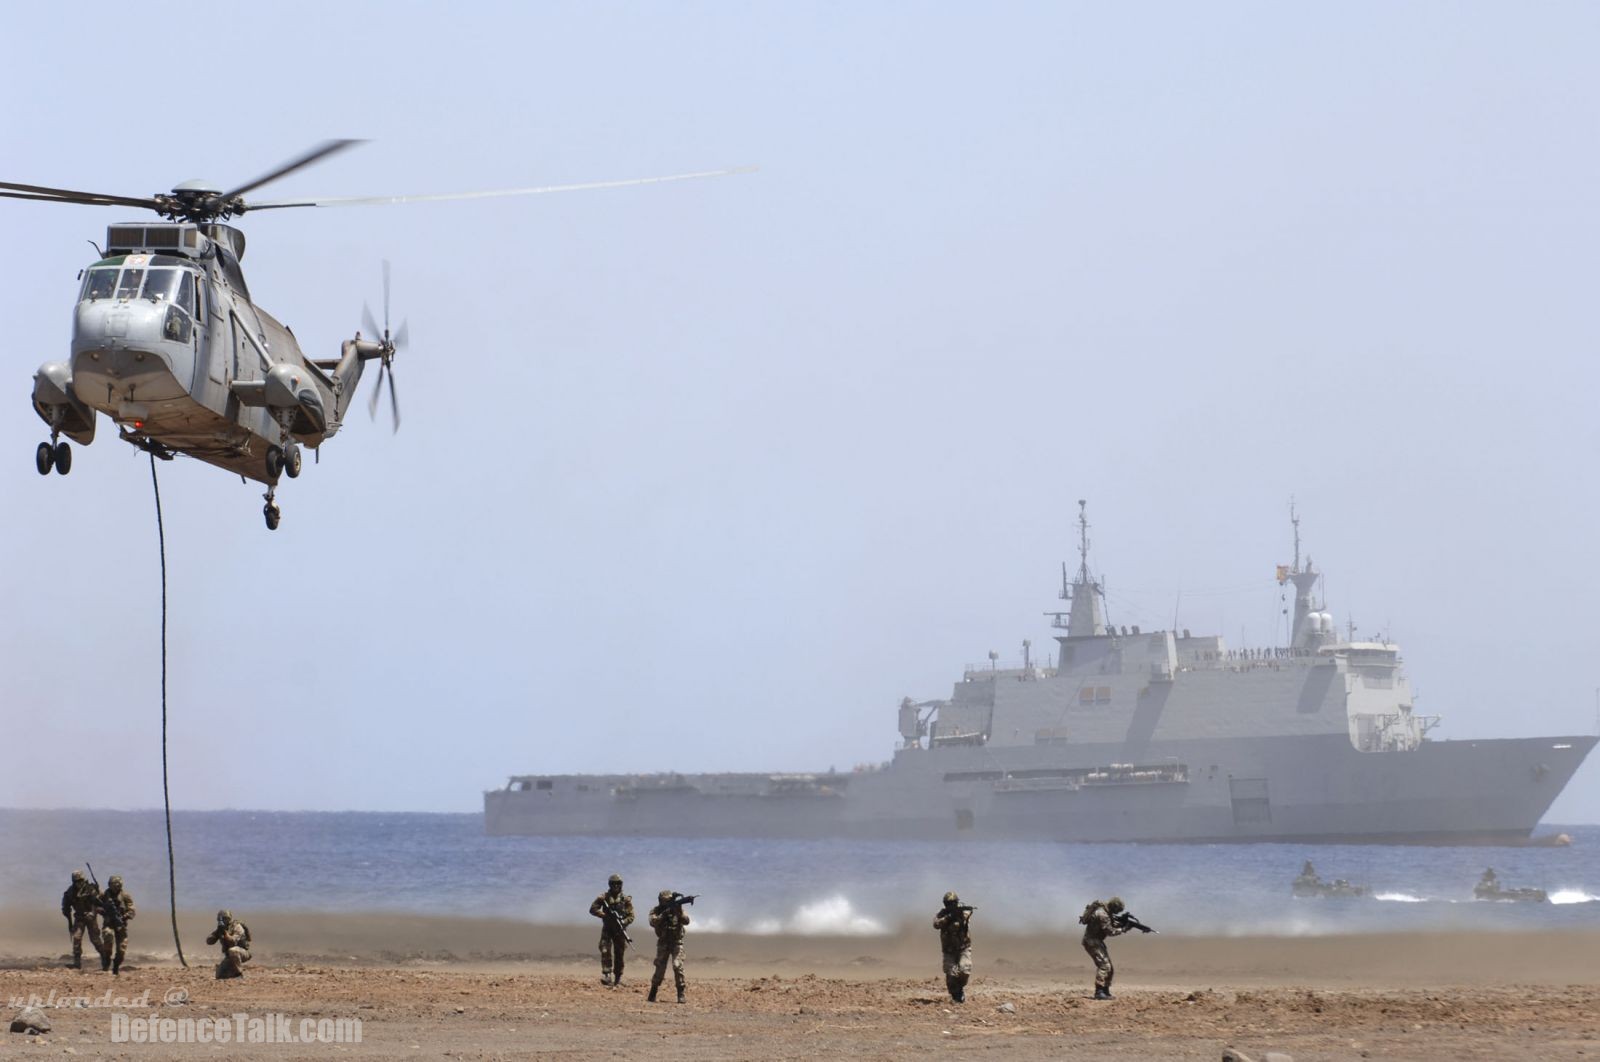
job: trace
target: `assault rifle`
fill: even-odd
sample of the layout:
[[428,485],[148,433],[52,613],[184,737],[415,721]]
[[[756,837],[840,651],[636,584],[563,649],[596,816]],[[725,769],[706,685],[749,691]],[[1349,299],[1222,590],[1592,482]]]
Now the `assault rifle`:
[[1111,916],[1113,924],[1117,927],[1124,930],[1135,929],[1147,934],[1158,932],[1145,924],[1130,912],[1125,910],[1117,914]]
[[86,861],[85,865],[89,872],[90,878],[100,896],[100,908],[108,926],[115,930],[126,929],[126,923],[119,906],[113,898],[108,904],[109,893],[100,892],[99,884],[92,869],[92,865]]
[[670,911],[676,914],[681,914],[683,905],[693,905],[696,899],[697,895],[687,895],[674,892],[669,900],[659,902],[653,913],[666,913]]
[[623,938],[626,943],[630,945],[633,943],[632,938],[628,935],[626,926],[623,920],[621,909],[610,903],[604,903],[602,907],[604,914],[604,924],[609,923]]

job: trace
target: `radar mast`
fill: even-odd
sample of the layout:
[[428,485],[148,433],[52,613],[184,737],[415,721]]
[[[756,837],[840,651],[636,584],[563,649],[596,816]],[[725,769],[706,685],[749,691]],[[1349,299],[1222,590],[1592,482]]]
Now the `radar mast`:
[[1060,597],[1071,602],[1067,631],[1067,637],[1083,637],[1102,636],[1107,633],[1102,603],[1103,585],[1092,578],[1087,563],[1089,545],[1086,500],[1079,499],[1080,509],[1079,525],[1080,529],[1080,567],[1076,579],[1069,585],[1064,583]]

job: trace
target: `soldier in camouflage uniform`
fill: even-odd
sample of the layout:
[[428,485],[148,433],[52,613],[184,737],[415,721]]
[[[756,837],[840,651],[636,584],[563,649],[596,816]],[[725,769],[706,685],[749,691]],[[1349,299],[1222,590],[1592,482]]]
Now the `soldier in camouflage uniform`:
[[969,980],[972,967],[970,928],[971,909],[962,909],[958,895],[948,891],[943,898],[943,907],[935,916],[932,926],[939,931],[942,951],[942,966],[948,990],[953,1002],[964,1003],[964,989]]
[[609,878],[607,891],[599,895],[590,907],[590,915],[602,919],[602,933],[599,944],[601,964],[601,984],[607,986],[620,985],[624,968],[625,953],[628,943],[626,929],[636,920],[631,897],[622,893],[623,880],[620,875],[614,874]]
[[98,918],[101,894],[97,886],[88,880],[83,872],[75,870],[71,875],[71,882],[62,897],[61,910],[69,923],[72,953],[72,968],[82,969],[82,939],[87,934],[91,945],[104,959],[105,949]]
[[206,945],[218,944],[221,950],[221,959],[215,969],[216,980],[244,977],[243,965],[250,960],[251,935],[247,926],[234,918],[229,910],[219,910],[217,914],[216,928],[206,939]]
[[101,911],[106,925],[101,935],[106,947],[101,951],[102,970],[109,968],[118,976],[126,955],[129,925],[136,913],[131,895],[123,890],[123,883],[120,875],[112,875],[108,880],[106,889],[100,898]]
[[669,963],[673,972],[678,1003],[685,1003],[686,981],[684,971],[683,945],[686,927],[690,922],[690,917],[681,904],[672,904],[675,895],[672,890],[662,890],[658,896],[658,904],[649,914],[649,923],[658,936],[654,972],[647,1000],[654,1003]]
[[1097,900],[1088,905],[1079,920],[1085,926],[1082,942],[1084,948],[1096,966],[1094,1000],[1108,1000],[1113,998],[1110,990],[1114,976],[1114,970],[1106,943],[1107,938],[1128,932],[1128,927],[1117,925],[1113,917],[1125,911],[1125,906],[1120,897],[1113,896],[1110,900],[1103,903]]

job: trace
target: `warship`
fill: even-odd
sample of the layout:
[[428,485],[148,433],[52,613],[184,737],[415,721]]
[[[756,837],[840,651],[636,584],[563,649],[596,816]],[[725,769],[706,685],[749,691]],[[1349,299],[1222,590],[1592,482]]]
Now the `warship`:
[[1301,563],[1298,518],[1294,516],[1294,560],[1277,568],[1277,582],[1296,593],[1287,645],[1231,649],[1221,636],[1114,626],[1106,622],[1103,581],[1090,572],[1086,503],[1079,501],[1079,567],[1070,584],[1063,564],[1061,596],[1070,606],[1048,615],[1059,647],[1040,666],[1025,641],[1021,667],[968,666],[948,698],[899,703],[899,744],[889,762],[847,772],[566,775],[518,775],[484,795],[485,829],[489,835],[575,835],[1206,843],[1237,842],[1514,845],[1532,843],[1534,828],[1598,740],[1595,736],[1458,740],[1429,738],[1439,718],[1418,714],[1397,644],[1342,638],[1316,593],[1320,577],[1309,556]]

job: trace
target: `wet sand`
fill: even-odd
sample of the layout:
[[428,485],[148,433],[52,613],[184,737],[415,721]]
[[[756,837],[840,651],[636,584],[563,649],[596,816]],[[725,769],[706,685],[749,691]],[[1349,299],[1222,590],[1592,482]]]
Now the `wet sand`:
[[[938,974],[937,940],[931,929],[873,937],[803,937],[692,933],[688,943],[689,1004],[644,1002],[651,956],[642,946],[633,953],[622,989],[599,986],[594,929],[454,918],[241,912],[257,939],[256,958],[243,981],[213,981],[206,914],[181,918],[189,970],[175,961],[167,918],[147,910],[135,924],[131,964],[122,977],[63,969],[64,922],[0,910],[0,997],[149,996],[149,1008],[122,1008],[130,1017],[203,1018],[281,1013],[293,1019],[361,1018],[360,1044],[112,1044],[113,1008],[60,1006],[47,1010],[55,1028],[27,1051],[94,1057],[322,1058],[511,1057],[794,1058],[828,1056],[905,1059],[931,1051],[950,1057],[1219,1059],[1226,1044],[1257,1058],[1272,1049],[1303,1059],[1600,1058],[1600,932],[1538,934],[1439,933],[1291,938],[1138,937],[1114,940],[1117,1001],[1090,1001],[1090,965],[1074,937],[976,934],[975,974],[965,1007],[949,1003]],[[2,1033],[8,1048],[20,1049],[25,1037]]]

